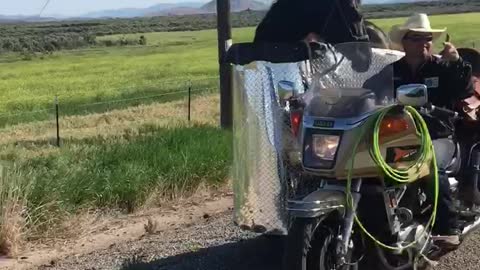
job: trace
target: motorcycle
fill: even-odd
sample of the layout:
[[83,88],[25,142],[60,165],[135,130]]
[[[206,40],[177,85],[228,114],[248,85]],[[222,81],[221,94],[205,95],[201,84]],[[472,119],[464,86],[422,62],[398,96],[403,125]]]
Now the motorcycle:
[[[435,220],[438,196],[438,164],[442,164],[450,178],[450,187],[461,214],[462,240],[480,226],[479,200],[463,200],[458,191],[456,177],[460,175],[462,156],[459,145],[454,136],[454,122],[460,119],[457,113],[428,104],[428,93],[426,85],[416,84],[393,89],[393,71],[389,65],[399,57],[386,50],[372,49],[372,54],[354,54],[360,43],[345,43],[333,46],[327,45],[288,48],[277,45],[265,55],[255,53],[251,44],[237,46],[231,62],[237,65],[234,81],[237,91],[234,112],[234,162],[235,222],[244,229],[266,234],[278,234],[286,236],[283,263],[285,269],[317,270],[322,269],[418,269],[435,263],[431,259],[446,251],[435,243],[442,240],[431,232]],[[474,191],[473,198],[478,197],[478,175],[480,167],[480,147],[473,145],[466,156]],[[431,141],[427,124],[436,121],[452,132]],[[305,60],[310,71],[308,83],[305,83]],[[243,59],[241,51],[248,51],[250,56]],[[358,71],[355,66],[369,67]],[[281,55],[289,55],[283,60]]]

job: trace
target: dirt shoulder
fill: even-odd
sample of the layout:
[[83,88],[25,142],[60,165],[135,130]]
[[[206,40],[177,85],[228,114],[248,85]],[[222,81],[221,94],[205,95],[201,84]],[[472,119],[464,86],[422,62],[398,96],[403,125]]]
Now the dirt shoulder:
[[[179,270],[189,269],[204,270],[267,270],[280,269],[283,250],[282,239],[277,237],[266,237],[243,231],[233,225],[233,198],[231,193],[224,191],[189,199],[170,206],[151,210],[141,214],[110,219],[95,224],[90,231],[77,239],[64,242],[57,242],[53,245],[38,246],[25,253],[16,260],[0,260],[0,269],[54,269],[58,270],[75,269],[107,269],[130,270],[160,269]],[[470,270],[478,269],[480,258],[477,254],[480,249],[480,234],[476,233],[465,242],[460,249],[446,256],[436,269],[443,270],[459,269]]]
[[133,215],[127,215],[116,217],[97,217],[81,235],[67,240],[56,240],[31,242],[23,252],[16,258],[12,259],[0,257],[0,269],[36,269],[41,266],[52,265],[57,261],[70,256],[76,256],[106,249],[113,246],[139,240],[151,234],[155,234],[161,231],[168,231],[194,224],[216,214],[225,212],[232,208],[234,197],[226,190],[215,192],[206,192],[188,199],[184,199],[161,208],[149,209]]

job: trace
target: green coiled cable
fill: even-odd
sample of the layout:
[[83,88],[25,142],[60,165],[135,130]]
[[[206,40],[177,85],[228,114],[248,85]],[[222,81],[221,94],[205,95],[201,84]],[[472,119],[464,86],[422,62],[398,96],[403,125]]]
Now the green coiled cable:
[[[431,138],[426,124],[423,118],[417,110],[410,106],[405,106],[405,112],[415,121],[419,124],[419,133],[421,136],[421,142],[420,155],[415,164],[406,169],[396,169],[389,166],[383,158],[380,150],[379,139],[379,131],[382,121],[387,113],[397,105],[393,105],[381,110],[377,115],[374,127],[373,134],[372,146],[370,150],[370,155],[374,161],[383,172],[387,176],[392,180],[401,183],[410,183],[419,179],[414,177],[419,168],[429,159],[431,159],[434,173],[434,204],[431,216],[421,235],[422,237],[426,233],[429,227],[433,227],[436,217],[439,187],[438,178],[438,169]],[[353,154],[349,161],[350,165],[347,175],[347,205],[353,208],[353,198],[351,192],[352,173],[354,166],[354,161],[359,144],[365,137],[366,133],[366,129],[364,124],[362,134],[354,147]],[[372,234],[367,231],[355,213],[354,216],[355,221],[361,230],[378,245],[386,249],[393,250],[397,250],[401,251],[414,245],[418,242],[418,239],[402,247],[395,247],[387,245],[376,239]]]

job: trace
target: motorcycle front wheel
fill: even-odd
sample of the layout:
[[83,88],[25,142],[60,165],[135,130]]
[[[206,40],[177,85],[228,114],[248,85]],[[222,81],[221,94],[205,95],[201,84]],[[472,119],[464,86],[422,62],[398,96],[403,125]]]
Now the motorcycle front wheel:
[[[339,270],[358,270],[357,264],[337,266],[336,251],[337,235],[335,231],[323,225],[319,219],[314,219],[298,218],[293,223],[290,230],[285,244],[283,266],[283,270],[330,270],[334,269]],[[349,262],[351,258],[346,258]],[[352,252],[349,253],[351,257]]]

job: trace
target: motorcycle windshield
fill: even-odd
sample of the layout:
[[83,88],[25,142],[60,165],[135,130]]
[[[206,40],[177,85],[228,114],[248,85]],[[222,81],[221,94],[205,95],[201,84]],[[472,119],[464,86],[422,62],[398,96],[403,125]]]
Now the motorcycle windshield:
[[309,89],[303,96],[305,107],[305,115],[317,117],[346,118],[358,117],[394,103],[393,65],[391,65],[399,56],[384,50],[371,49],[367,43],[344,43],[333,46],[328,46],[320,58],[311,59],[312,78]]

